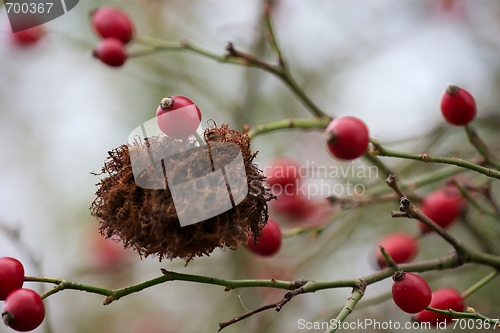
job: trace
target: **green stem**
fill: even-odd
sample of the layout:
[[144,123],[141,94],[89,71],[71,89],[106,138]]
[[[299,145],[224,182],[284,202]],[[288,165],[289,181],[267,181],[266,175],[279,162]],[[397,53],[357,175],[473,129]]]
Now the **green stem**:
[[390,267],[394,269],[395,272],[398,268],[396,263],[387,251],[381,246],[379,246],[379,250],[380,250],[385,261],[388,267]]
[[500,272],[500,271],[497,270],[492,272],[476,283],[461,294],[462,298],[465,299],[467,298],[478,290],[496,277]]
[[135,35],[133,41],[151,47],[151,50],[147,50],[131,54],[134,56],[148,55],[160,51],[174,51],[187,50],[222,63],[228,63],[232,64],[259,68],[271,73],[280,78],[309,110],[316,117],[331,119],[331,117],[325,114],[304,92],[296,82],[289,71],[283,67],[271,65],[251,55],[235,50],[231,43],[229,47],[229,54],[226,56],[220,56],[197,46],[186,40],[177,43],[167,42],[146,37]]
[[60,291],[68,289],[84,291],[101,295],[108,296],[103,303],[108,304],[125,296],[165,282],[170,281],[185,281],[224,286],[228,290],[239,288],[252,287],[269,287],[281,289],[292,290],[304,283],[301,279],[296,281],[266,280],[226,280],[217,278],[180,273],[163,270],[164,275],[147,281],[123,288],[114,290],[77,283],[60,279],[41,277],[32,277],[26,276],[24,281],[52,283],[57,286],[41,295],[43,299]]
[[478,313],[473,310],[470,312],[460,312],[452,310],[453,309],[444,310],[428,307],[427,306],[426,310],[442,314],[448,315],[454,318],[480,319],[481,320],[490,324],[494,325],[491,329],[499,328],[499,319],[493,319],[485,316]]
[[[362,156],[372,164],[377,167],[381,170],[380,178],[384,179],[385,180],[389,175],[393,173],[390,168],[385,165],[380,159],[375,156],[374,156],[367,152]],[[388,187],[384,186],[385,190],[386,189]]]
[[149,49],[129,54],[129,57],[136,57],[148,55],[158,52],[165,51],[183,51],[187,50],[222,63],[226,63],[252,67],[256,64],[249,63],[241,59],[222,56],[206,50],[186,40],[182,40],[179,42],[167,42],[147,37],[135,35],[133,40],[136,42],[149,47]]
[[267,40],[273,49],[276,54],[278,58],[278,63],[280,67],[285,68],[285,63],[282,54],[281,49],[277,41],[275,32],[272,20],[271,15],[272,6],[271,1],[266,1],[264,5],[264,16],[263,14],[264,21],[267,31]]
[[294,128],[301,129],[325,129],[331,120],[324,118],[311,118],[307,119],[297,118],[288,118],[264,124],[258,125],[251,128],[248,132],[249,137],[252,139],[259,135],[270,132],[283,129],[290,129]]
[[345,305],[338,315],[335,319],[331,326],[331,328],[324,333],[335,333],[340,326],[341,328],[341,324],[353,310],[354,308],[364,295],[364,288],[355,288],[352,293]]
[[500,164],[496,158],[492,155],[487,146],[481,139],[475,130],[468,125],[465,125],[464,128],[466,132],[469,141],[476,149],[489,165],[491,165],[500,170]]
[[371,141],[375,148],[375,151],[372,151],[372,155],[396,157],[399,158],[417,160],[425,162],[441,163],[454,165],[481,173],[489,177],[500,179],[500,171],[495,170],[488,168],[457,158],[453,157],[451,158],[447,157],[443,157],[433,156],[426,154],[413,154],[407,153],[391,150],[385,148],[376,140],[372,139]]
[[296,95],[315,117],[321,118],[325,118],[328,120],[332,120],[332,117],[326,114],[308,97],[292,76],[289,70],[285,69],[280,72],[276,73],[294,94]]
[[[467,171],[466,169],[451,167],[446,167],[428,172],[412,180],[408,180],[404,183],[400,184],[401,189],[405,190],[410,189],[414,190],[421,187],[432,184],[436,182],[447,178],[454,175]],[[378,195],[385,194],[392,191],[386,184],[383,184],[367,189],[367,194],[374,195]]]
[[465,188],[464,186],[455,180],[451,181],[459,190],[462,196],[463,196],[481,213],[496,219],[500,221],[500,216],[499,216],[492,212],[488,209],[483,206],[476,200],[475,200]]

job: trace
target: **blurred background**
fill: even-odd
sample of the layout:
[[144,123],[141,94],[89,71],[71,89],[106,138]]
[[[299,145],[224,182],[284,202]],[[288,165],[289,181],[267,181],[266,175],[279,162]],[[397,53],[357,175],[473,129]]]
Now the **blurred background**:
[[[130,60],[121,68],[108,67],[90,55],[98,39],[89,25],[88,12],[100,6],[118,6],[132,17],[138,34],[169,41],[185,38],[215,53],[223,54],[225,44],[231,40],[237,48],[272,62],[276,60],[264,39],[261,1],[237,1],[83,0],[67,14],[44,25],[48,34],[34,45],[18,45],[12,37],[5,8],[0,8],[0,141],[0,223],[5,232],[0,233],[0,256],[13,256],[25,263],[26,274],[56,277],[109,288],[118,288],[159,276],[159,268],[228,279],[258,278],[331,280],[358,277],[376,271],[370,263],[370,253],[380,237],[392,230],[418,231],[414,221],[390,219],[390,211],[398,207],[393,203],[355,209],[315,238],[307,234],[286,238],[279,255],[268,259],[256,258],[245,249],[216,251],[208,258],[197,258],[185,268],[182,260],[158,262],[157,258],[140,259],[136,254],[101,238],[89,210],[99,178],[89,173],[100,171],[108,151],[126,142],[130,131],[153,117],[160,100],[167,95],[186,95],[196,102],[203,112],[203,122],[210,119],[240,129],[244,124],[255,125],[288,117],[309,117],[306,108],[278,79],[258,69],[222,64],[189,52],[164,52]],[[500,2],[495,0],[359,1],[305,1],[275,0],[273,11],[277,37],[292,74],[314,102],[330,116],[353,115],[366,121],[372,136],[391,147],[418,153],[426,152],[467,158],[474,155],[461,128],[446,127],[439,110],[439,97],[450,83],[466,88],[476,99],[479,117],[474,123],[494,151],[498,151],[500,55]],[[128,296],[104,308],[101,296],[75,291],[64,291],[47,298],[48,322],[33,332],[59,333],[112,332],[128,333],[217,332],[218,324],[262,305],[280,300],[285,292],[260,288],[225,291],[220,287],[183,282],[171,282]],[[297,320],[327,321],[335,317],[351,293],[347,288],[299,296],[278,313],[271,309],[227,328],[224,332],[299,332]],[[336,166],[364,166],[363,161],[343,164],[332,159],[324,147],[322,131],[284,131],[261,135],[252,141],[252,149],[260,151],[256,161],[264,167],[280,156],[292,157],[299,165]],[[366,318],[407,322],[411,316],[400,311],[389,298],[390,280],[370,286],[362,303],[378,296],[383,301],[355,310],[347,321]],[[451,285],[462,292],[492,269],[475,266],[425,274],[433,289]],[[497,279],[466,300],[478,311],[493,318],[500,318],[500,310],[494,306],[500,287]],[[452,249],[435,235],[423,238],[417,260],[442,256]],[[390,159],[383,160],[409,178],[440,167]],[[306,220],[275,214],[284,231],[299,226]],[[478,243],[459,222],[450,231],[475,247]],[[471,216],[498,236],[499,227],[472,210]],[[375,176],[355,180],[367,186],[384,183]],[[416,191],[423,196],[440,184],[435,184]],[[323,193],[308,198],[319,204],[327,196]],[[39,291],[52,286],[26,283]],[[343,177],[326,181],[345,184]],[[0,333],[12,331],[1,325]],[[322,181],[313,177],[306,182]],[[9,236],[9,230],[19,234]]]

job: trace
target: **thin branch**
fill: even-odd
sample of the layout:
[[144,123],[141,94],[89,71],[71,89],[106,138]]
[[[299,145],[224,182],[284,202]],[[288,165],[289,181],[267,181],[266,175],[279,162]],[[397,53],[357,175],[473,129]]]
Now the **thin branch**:
[[469,141],[484,158],[487,164],[493,166],[497,169],[500,169],[500,163],[497,158],[493,156],[488,147],[481,139],[475,129],[469,126],[470,125],[465,125],[464,128],[466,132]]
[[365,287],[354,288],[352,293],[347,302],[336,318],[334,319],[334,323],[332,324],[330,329],[323,333],[332,333],[336,332],[339,327],[341,327],[341,323],[346,319],[349,314],[351,314],[354,308],[364,295]]
[[[399,186],[396,180],[396,175],[390,175],[387,179],[387,183],[397,194],[400,198],[400,211],[406,215],[411,218],[417,219],[436,232],[444,239],[453,246],[458,253],[464,253],[464,246],[462,243],[452,236],[444,229],[433,221],[412,204],[410,200],[405,196],[405,194]],[[394,217],[398,217],[405,216],[402,214],[397,214],[393,212],[392,215]]]
[[500,171],[489,168],[484,167],[480,165],[457,158],[453,157],[446,157],[432,156],[426,153],[422,154],[413,154],[391,150],[385,148],[376,140],[372,139],[371,141],[375,148],[371,153],[372,155],[379,156],[385,156],[416,160],[427,162],[449,164],[454,165],[480,173],[485,175],[489,177],[500,179]]
[[377,167],[381,170],[381,174],[380,177],[384,179],[388,177],[389,175],[393,173],[390,168],[383,163],[378,157],[374,156],[368,152],[363,155],[363,159],[364,158]]
[[379,250],[380,250],[385,261],[388,267],[390,267],[394,269],[394,271],[398,270],[398,268],[397,264],[386,250],[381,246],[379,246]]
[[455,179],[454,179],[450,181],[451,184],[455,185],[460,192],[462,196],[466,198],[479,212],[500,221],[500,216],[493,212],[492,212],[479,203],[478,201],[474,199],[463,185]]
[[281,67],[272,65],[265,62],[250,54],[237,50],[232,42],[228,42],[226,46],[226,52],[225,57],[239,59],[243,60],[247,65],[259,68],[276,75],[280,76],[283,70]]
[[272,1],[266,0],[264,4],[264,8],[263,15],[265,25],[267,30],[266,39],[272,47],[278,58],[278,63],[281,68],[286,68],[281,49],[277,41],[271,16],[272,6]]
[[106,305],[125,296],[168,281],[185,281],[224,286],[226,291],[233,289],[249,287],[269,287],[288,290],[292,290],[304,285],[307,281],[303,280],[289,281],[284,281],[272,279],[270,280],[226,280],[217,278],[188,274],[174,272],[161,269],[163,275],[159,277],[130,286],[123,288],[111,290],[109,289],[91,286],[60,279],[40,277],[25,277],[25,281],[32,281],[50,283],[57,285],[42,295],[43,299],[60,291],[68,289],[84,291],[101,295],[107,296],[102,304]]
[[254,310],[248,312],[242,315],[227,321],[219,323],[219,327],[218,331],[219,333],[222,329],[249,317],[257,313],[270,309],[275,308],[277,312],[281,311],[282,307],[286,304],[291,301],[292,298],[302,293],[302,287],[289,292],[284,295],[283,299],[278,302],[265,305]]
[[441,314],[448,315],[454,318],[462,318],[479,319],[490,324],[495,325],[491,328],[500,328],[499,324],[500,320],[498,319],[493,319],[480,314],[473,309],[472,308],[468,308],[468,312],[460,312],[452,310],[453,309],[444,310],[428,307],[427,306],[426,310],[434,312]]
[[387,180],[388,185],[399,195],[401,195],[400,206],[400,211],[406,213],[408,217],[417,219],[436,232],[445,240],[454,247],[458,254],[467,262],[472,262],[490,266],[499,269],[500,267],[500,257],[492,254],[476,251],[458,240],[424,214],[412,204],[410,200],[406,197],[401,189],[397,184],[395,175],[391,175]]
[[326,118],[310,118],[306,119],[298,118],[288,118],[264,124],[258,125],[254,127],[247,127],[249,137],[254,138],[259,135],[270,132],[283,129],[324,129],[329,125],[330,120]]
[[[436,170],[430,171],[418,177],[405,181],[404,184],[399,184],[400,188],[404,190],[409,189],[414,190],[427,185],[432,184],[439,181],[447,178],[454,175],[467,171],[466,169],[451,167],[444,167]],[[384,185],[380,185],[372,187],[367,189],[366,194],[375,195],[379,195],[391,192],[391,190],[385,182]]]
[[481,288],[498,276],[500,272],[497,270],[492,272],[476,283],[461,294],[462,298],[465,299],[467,298]]

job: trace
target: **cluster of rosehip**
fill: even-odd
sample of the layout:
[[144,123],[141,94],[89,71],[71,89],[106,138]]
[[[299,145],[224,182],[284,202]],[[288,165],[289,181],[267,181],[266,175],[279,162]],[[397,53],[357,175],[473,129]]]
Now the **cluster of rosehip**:
[[[415,320],[422,322],[429,322],[434,325],[440,322],[448,322],[452,317],[424,310],[429,305],[438,309],[451,309],[463,312],[464,302],[459,292],[451,288],[442,289],[433,293],[425,280],[415,274],[399,271],[394,275],[393,298],[396,304],[404,311],[417,314]],[[94,55],[107,65],[114,66],[122,66],[127,57],[124,45],[132,39],[133,25],[127,15],[114,8],[100,8],[93,12],[91,19],[93,27],[103,39],[96,47]],[[327,149],[334,157],[343,160],[353,160],[366,153],[370,140],[369,132],[365,122],[355,117],[347,116],[334,119],[326,128],[325,135]],[[201,113],[198,107],[189,99],[183,96],[174,96],[163,99],[156,113],[158,126],[167,136],[177,139],[185,138],[194,133],[201,122]],[[430,194],[422,202],[421,211],[442,228],[447,228],[457,219],[466,203],[464,199],[452,186]],[[475,100],[468,92],[455,86],[450,86],[443,95],[441,102],[442,113],[447,122],[456,126],[463,126],[473,120],[476,114]],[[409,234],[398,232],[385,237],[379,243],[396,264],[409,262],[417,255],[418,245],[416,238]],[[264,256],[272,256],[279,251],[282,241],[280,226],[270,218],[257,242],[250,236],[247,241],[247,247],[251,252]],[[281,159],[273,165],[273,170],[290,170],[294,168],[296,172],[267,174],[267,182],[270,187],[278,186],[282,189],[297,186],[299,179],[297,171],[298,166],[288,159]],[[278,211],[301,215],[308,211],[304,198],[300,197],[297,191],[290,190],[277,195]],[[377,252],[377,261],[381,269],[387,265],[381,253]],[[419,222],[422,234],[432,231]]]
[[[460,293],[451,287],[438,290],[432,293],[428,283],[421,277],[415,274],[399,271],[393,275],[394,282],[392,290],[394,301],[399,308],[408,313],[415,314],[414,320],[420,322],[427,322],[434,326],[451,321],[452,317],[448,315],[425,310],[428,306],[438,309],[445,310],[464,311],[464,301]],[[366,152],[370,141],[368,129],[364,122],[354,117],[339,117],[332,121],[327,128],[325,134],[327,148],[334,157],[343,160],[350,160],[358,158]],[[445,229],[451,226],[457,219],[465,207],[467,201],[453,185],[448,185],[424,197],[420,208],[421,212],[441,227]],[[474,119],[476,114],[476,105],[473,97],[466,90],[450,85],[441,98],[441,111],[447,122],[456,126],[466,125]],[[377,243],[375,259],[380,268],[385,268],[387,264],[382,252],[378,251],[381,246],[396,264],[411,262],[417,254],[419,248],[416,236],[403,232],[396,232],[386,236]],[[281,246],[281,233],[278,224],[272,220],[264,228],[256,245],[250,237],[246,246],[253,252],[267,256],[275,254]],[[281,170],[281,174],[273,173],[268,175],[267,182],[272,187],[277,185],[281,188],[297,186],[297,172],[282,173],[283,170],[296,170],[297,166],[288,159],[283,159],[270,170]],[[277,202],[282,201],[278,209],[292,213],[303,212],[305,203],[295,191],[287,193],[279,193]],[[422,223],[418,222],[419,228],[423,235],[433,231]]]
[[30,289],[22,288],[24,283],[25,273],[22,263],[16,259],[9,257],[0,257],[0,301],[4,301],[2,316],[3,322],[14,330],[23,332],[32,330],[39,326],[43,321],[45,316],[45,308],[42,299],[38,293]]
[[93,55],[107,65],[114,67],[118,67],[123,65],[127,59],[127,54],[125,45],[132,40],[134,31],[134,26],[128,15],[118,9],[111,7],[101,7],[91,12],[91,25],[95,31],[102,39],[94,49]]
[[[421,277],[415,274],[398,271],[393,276],[394,283],[392,289],[393,300],[400,309],[408,313],[415,314],[414,319],[419,322],[427,322],[435,326],[441,323],[447,323],[453,320],[451,316],[425,310],[428,306],[442,310],[452,310],[462,312],[465,306],[463,298],[459,292],[451,287],[438,290],[432,293],[428,283]],[[426,197],[422,203],[421,212],[443,228],[448,228],[459,216],[467,202],[455,188],[449,187],[443,190],[439,190]],[[460,126],[468,125],[476,116],[476,103],[471,94],[464,89],[451,85],[442,96],[441,103],[441,111],[446,121],[451,125]],[[418,247],[415,238],[403,233],[398,233],[386,237],[379,243],[393,259],[395,263],[401,263],[411,261],[416,254]],[[418,224],[423,234],[432,231],[421,223]],[[383,257],[381,253],[377,259],[378,263],[384,265]]]
[[[445,310],[464,311],[464,301],[460,293],[451,287],[438,290],[433,293],[427,282],[421,277],[415,274],[398,271],[393,276],[394,281],[392,289],[393,300],[400,309],[408,313],[415,314],[414,319],[419,322],[427,322],[434,326],[451,321],[451,316],[425,310],[428,306],[438,309]],[[369,142],[368,131],[363,122],[353,117],[344,117],[333,120],[326,130],[326,136],[327,146],[332,155],[341,159],[349,159],[356,158],[365,153]],[[443,229],[449,228],[459,216],[467,203],[456,188],[450,185],[428,195],[423,201],[420,209],[423,214],[427,216]],[[456,126],[463,126],[469,124],[476,116],[476,104],[472,95],[465,90],[456,86],[450,85],[441,97],[441,111],[446,121],[450,124]],[[409,234],[401,232],[396,232],[385,237],[379,242],[377,248],[382,247],[396,264],[409,262],[417,255],[418,245],[416,238]],[[377,262],[380,268],[385,268],[387,264],[382,253],[378,251],[376,257]],[[431,232],[430,228],[419,222],[419,228],[423,234]]]

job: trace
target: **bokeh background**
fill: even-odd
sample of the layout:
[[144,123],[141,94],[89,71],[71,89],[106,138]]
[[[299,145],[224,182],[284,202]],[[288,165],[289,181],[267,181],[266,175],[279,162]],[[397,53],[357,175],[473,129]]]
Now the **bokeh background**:
[[[264,40],[261,1],[237,1],[83,0],[69,13],[44,25],[49,34],[35,45],[20,47],[12,39],[5,8],[0,8],[0,198],[0,256],[13,256],[24,262],[28,274],[62,278],[109,288],[118,288],[159,276],[159,268],[224,278],[339,279],[365,275],[375,271],[370,262],[370,252],[380,237],[393,229],[417,232],[415,221],[390,219],[393,203],[354,210],[317,237],[302,235],[285,239],[280,254],[267,260],[252,256],[245,249],[216,251],[208,258],[197,258],[186,267],[181,260],[158,262],[157,258],[140,259],[135,253],[102,245],[97,223],[88,212],[99,180],[89,172],[100,171],[108,151],[126,142],[130,131],[153,117],[160,99],[170,95],[187,95],[202,109],[203,117],[238,128],[290,117],[308,117],[308,112],[298,99],[276,78],[260,70],[219,63],[188,52],[164,52],[129,60],[121,69],[109,68],[89,55],[98,40],[89,24],[88,13],[98,6],[117,6],[131,15],[138,34],[174,42],[184,38],[221,55],[227,42],[272,62],[273,54]],[[498,151],[500,54],[500,2],[495,0],[359,1],[299,1],[283,0],[274,2],[273,11],[278,40],[294,77],[316,104],[331,116],[354,115],[366,121],[373,137],[393,147],[414,152],[430,152],[470,158],[474,153],[461,129],[445,126],[437,102],[450,82],[465,88],[475,96],[479,112],[475,123],[494,151]],[[180,282],[170,282],[124,298],[104,308],[101,296],[66,290],[48,298],[48,323],[33,332],[60,333],[113,332],[128,333],[217,332],[218,324],[259,306],[280,300],[285,292],[258,288],[224,292],[222,287]],[[224,332],[298,332],[297,319],[327,321],[335,317],[351,292],[340,288],[297,297],[279,313],[270,310],[227,328]],[[362,166],[362,161],[341,164],[328,156],[321,131],[286,131],[265,134],[252,141],[252,149],[260,151],[257,160],[263,167],[281,155],[293,158],[301,165]],[[389,300],[390,280],[369,286],[362,304],[380,296],[381,302],[355,310],[348,320],[368,318],[405,323],[411,319]],[[448,285],[463,291],[491,270],[484,267],[463,267],[455,270],[425,274],[434,290]],[[497,296],[500,291],[500,281],[495,280],[468,299],[467,303],[491,318],[500,318]],[[423,239],[418,259],[439,257],[452,249],[434,234]],[[438,167],[386,159],[404,177],[413,177]],[[470,216],[489,233],[498,236],[499,227],[473,210]],[[478,243],[460,222],[450,232],[478,247]],[[276,215],[285,232],[303,222]],[[369,186],[384,183],[373,177],[355,181]],[[424,195],[440,184],[422,187],[417,193]],[[310,199],[320,203],[327,196],[323,192]],[[27,283],[38,290],[51,286]],[[345,183],[345,179],[327,179],[332,183]],[[11,331],[0,325],[0,333]],[[319,179],[305,179],[313,184]],[[19,233],[9,237],[9,230]]]

